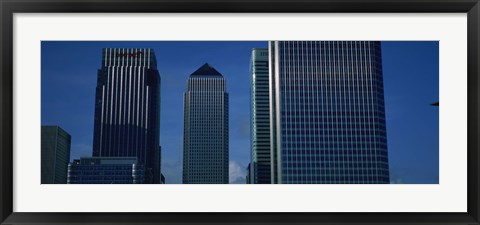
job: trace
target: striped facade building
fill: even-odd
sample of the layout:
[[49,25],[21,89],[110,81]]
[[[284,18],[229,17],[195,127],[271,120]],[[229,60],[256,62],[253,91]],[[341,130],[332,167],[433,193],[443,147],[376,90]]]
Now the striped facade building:
[[145,183],[161,183],[159,138],[160,134],[160,77],[157,67],[156,57],[153,49],[143,48],[105,48],[102,52],[102,67],[98,71],[95,104],[95,113],[93,147],[93,157],[137,157],[139,165],[143,165],[145,169]]
[[381,42],[371,41],[273,41],[269,45],[271,139],[272,183],[285,184],[370,184],[389,183],[389,172],[385,116],[381,50]]
[[183,164],[183,184],[227,184],[229,181],[229,154],[228,105],[228,94],[226,91],[226,82],[223,76],[216,70],[208,64],[205,64],[189,76],[187,83],[187,89],[184,95],[184,131]]
[[268,48],[256,48],[252,50],[251,63],[251,116],[252,126],[251,133],[252,137],[251,150],[251,163],[248,171],[249,175],[247,183],[258,184],[267,184],[271,183],[271,169],[270,138],[270,122],[269,85]]

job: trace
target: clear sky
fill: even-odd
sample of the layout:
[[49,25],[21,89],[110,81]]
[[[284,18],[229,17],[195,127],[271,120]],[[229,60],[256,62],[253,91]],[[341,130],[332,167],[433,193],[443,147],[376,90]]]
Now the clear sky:
[[[183,96],[188,76],[205,63],[208,63],[217,69],[226,78],[230,109],[230,183],[245,183],[246,168],[250,159],[250,77],[249,70],[251,48],[267,47],[267,42],[237,41],[196,42],[192,41],[172,42],[147,42],[51,41],[43,41],[41,54],[41,125],[58,125],[72,135],[71,159],[92,155],[94,113],[94,106],[97,71],[101,66],[101,49],[109,47],[124,48],[154,48],[161,78],[161,118],[160,143],[162,147],[162,173],[166,176],[166,183],[181,183],[183,142]],[[439,100],[438,51],[438,42],[382,42],[382,52],[387,132],[391,183],[438,183],[439,107],[430,106],[431,103]]]

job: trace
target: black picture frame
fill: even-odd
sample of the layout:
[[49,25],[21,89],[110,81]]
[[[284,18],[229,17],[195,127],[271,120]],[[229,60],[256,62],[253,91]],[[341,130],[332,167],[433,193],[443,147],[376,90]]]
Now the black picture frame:
[[[2,49],[0,64],[1,73],[0,80],[1,87],[0,92],[1,105],[0,116],[0,143],[1,147],[0,162],[0,199],[1,203],[0,220],[4,224],[125,224],[284,224],[479,224],[480,209],[479,204],[480,193],[479,182],[479,123],[478,119],[479,107],[479,41],[479,17],[480,9],[479,0],[311,0],[191,0],[86,0],[82,1],[52,0],[0,0],[1,20],[1,34],[0,49]],[[468,213],[462,213],[213,213],[43,213],[27,213],[13,212],[13,164],[12,159],[13,147],[13,100],[13,13],[83,13],[81,12],[96,13],[156,13],[160,12],[177,13],[455,13],[462,12],[468,14],[468,163]]]

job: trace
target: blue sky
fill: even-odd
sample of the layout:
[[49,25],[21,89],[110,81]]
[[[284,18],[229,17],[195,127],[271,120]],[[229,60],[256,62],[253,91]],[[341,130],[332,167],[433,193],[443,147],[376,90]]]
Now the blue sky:
[[[91,156],[92,150],[95,90],[97,71],[101,66],[101,48],[116,47],[153,48],[156,54],[160,75],[162,80],[161,93],[161,129],[160,141],[162,148],[162,170],[168,183],[181,183],[183,140],[183,94],[188,76],[205,63],[212,65],[226,78],[230,101],[230,183],[244,183],[246,168],[250,158],[250,84],[249,63],[252,48],[267,47],[267,42],[204,42],[121,42],[43,41],[41,56],[41,125],[59,125],[72,135],[71,159],[87,156]],[[439,92],[438,83],[438,42],[382,42],[382,52],[388,144],[391,181],[395,183],[438,183],[438,117],[439,107],[429,106],[433,102],[438,101]]]

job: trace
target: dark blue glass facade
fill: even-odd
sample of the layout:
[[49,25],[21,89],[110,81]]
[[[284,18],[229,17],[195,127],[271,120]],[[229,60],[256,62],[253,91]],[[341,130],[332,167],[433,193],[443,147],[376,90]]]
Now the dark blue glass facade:
[[68,184],[140,184],[144,183],[144,166],[139,164],[135,157],[89,157],[87,158],[82,158],[79,160],[75,160],[68,165]]
[[67,181],[67,166],[69,162],[70,158],[71,142],[71,135],[64,130],[58,126],[41,126],[41,184],[65,184]]
[[270,41],[271,88],[272,147],[272,182],[284,184],[370,184],[389,183],[389,173],[383,88],[383,80],[380,42],[371,41]]
[[96,90],[93,153],[93,157],[137,157],[139,165],[145,166],[145,183],[161,183],[159,136],[160,136],[160,76],[157,68],[155,54],[153,49],[141,48],[105,48],[102,52],[102,66],[98,73],[98,77]]

